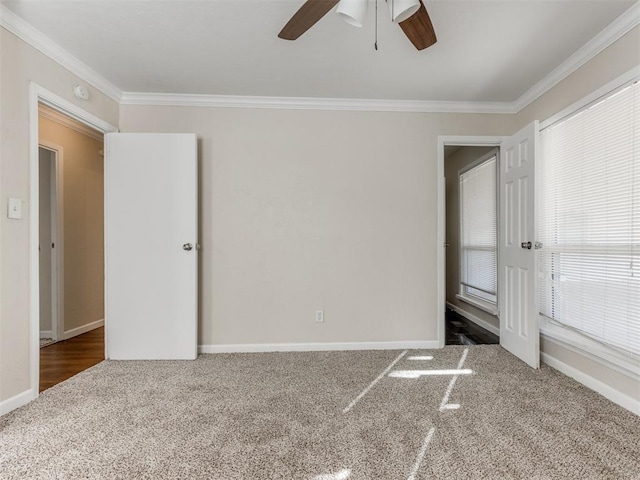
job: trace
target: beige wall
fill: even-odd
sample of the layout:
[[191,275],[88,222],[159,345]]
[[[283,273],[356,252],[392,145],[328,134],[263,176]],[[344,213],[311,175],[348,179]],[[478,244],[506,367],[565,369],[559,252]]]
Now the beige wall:
[[104,222],[103,159],[100,151],[104,148],[102,142],[45,118],[39,117],[39,135],[41,141],[48,141],[63,147],[64,155],[63,161],[64,235],[64,332],[104,319]]
[[624,36],[547,92],[516,115],[516,121],[519,128],[535,120],[543,121],[567,107],[571,105],[640,64],[640,26],[633,29]]
[[[343,112],[192,107],[121,106],[120,127],[125,132],[196,132],[200,140],[201,184],[202,301],[200,344],[401,340],[409,339],[434,340],[436,331],[436,302],[435,295],[436,143],[438,135],[501,135],[513,133],[518,126],[511,115],[480,115]],[[591,78],[593,67],[587,64],[517,117],[522,124],[528,122],[527,113],[555,112],[574,101],[576,85],[594,89],[631,67],[636,56],[628,35],[591,62],[618,67]],[[313,323],[313,311],[325,308],[326,322],[320,326]]]
[[[127,132],[196,132],[200,139],[201,190],[201,285],[200,344],[425,340],[436,339],[436,143],[438,135],[508,135],[533,120],[547,118],[639,64],[639,28],[635,29],[516,115],[474,115],[299,111],[189,107],[161,107],[121,106],[120,127]],[[549,342],[542,341],[543,351],[607,384],[613,377],[560,347],[550,351]],[[637,387],[630,379],[617,376],[615,387],[626,393]],[[313,324],[313,311],[325,308],[325,324]]]
[[[119,105],[90,86],[91,100],[82,103],[73,98],[72,89],[75,84],[85,83],[62,67],[0,27],[0,131],[2,141],[0,145],[0,196],[2,207],[0,221],[0,402],[30,389],[29,362],[30,349],[29,268],[29,115],[29,86],[32,81],[112,124],[117,126]],[[10,196],[23,199],[23,219],[11,220],[6,217],[7,200]]]
[[457,298],[456,295],[460,293],[460,272],[459,195],[459,181],[458,177],[459,171],[467,167],[475,161],[496,147],[462,147],[445,156],[446,212],[446,230],[445,241],[449,245],[446,250],[446,301],[463,310],[499,328],[499,318]]
[[[223,344],[394,341],[413,340],[436,340],[437,325],[436,216],[436,160],[437,136],[459,134],[492,135],[508,133],[512,128],[509,115],[472,115],[207,108],[121,106],[120,127],[126,132],[196,132],[200,140],[201,274],[200,344]],[[314,324],[314,312],[325,309],[325,323]]]

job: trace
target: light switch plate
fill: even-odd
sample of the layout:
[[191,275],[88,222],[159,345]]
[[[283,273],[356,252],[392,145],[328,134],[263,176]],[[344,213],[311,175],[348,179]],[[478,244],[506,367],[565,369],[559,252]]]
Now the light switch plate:
[[9,198],[8,207],[8,218],[13,219],[22,219],[22,200],[14,198]]

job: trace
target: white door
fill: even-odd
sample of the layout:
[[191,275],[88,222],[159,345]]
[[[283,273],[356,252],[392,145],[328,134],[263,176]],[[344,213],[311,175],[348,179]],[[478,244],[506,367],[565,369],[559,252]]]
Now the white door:
[[195,134],[144,134],[112,133],[105,136],[105,259],[106,263],[105,298],[106,357],[112,359],[195,359],[197,355],[197,146]]
[[57,333],[55,313],[56,307],[55,303],[54,288],[55,275],[53,250],[54,246],[54,223],[55,219],[52,208],[55,204],[55,160],[53,151],[39,147],[39,268],[40,324],[40,337],[57,340]]
[[539,368],[539,333],[537,301],[535,233],[535,160],[538,138],[538,122],[536,121],[503,142],[501,146],[500,179],[500,224],[498,269],[500,325],[500,345],[534,368]]

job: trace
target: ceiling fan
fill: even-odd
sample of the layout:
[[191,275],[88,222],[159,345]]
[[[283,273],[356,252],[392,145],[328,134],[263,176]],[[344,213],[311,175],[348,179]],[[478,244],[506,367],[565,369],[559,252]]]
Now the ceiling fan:
[[[361,27],[367,10],[368,0],[307,0],[291,18],[278,35],[281,39],[292,40],[297,39],[314,25],[338,4],[337,12],[346,22],[354,26]],[[436,43],[437,39],[430,18],[422,0],[385,0],[390,10],[392,21],[399,24],[406,36],[418,50],[422,50]]]

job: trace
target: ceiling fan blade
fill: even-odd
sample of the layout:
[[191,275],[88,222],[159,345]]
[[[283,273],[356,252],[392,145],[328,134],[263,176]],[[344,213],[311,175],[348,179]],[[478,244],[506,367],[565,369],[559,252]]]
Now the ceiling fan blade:
[[399,23],[400,26],[407,37],[418,50],[422,50],[436,43],[437,41],[436,35],[434,29],[427,11],[422,0],[420,0],[421,5],[418,11],[406,20]]
[[330,11],[340,0],[307,0],[291,18],[278,35],[279,39],[294,40],[302,35]]

